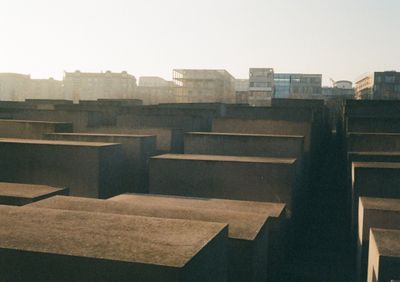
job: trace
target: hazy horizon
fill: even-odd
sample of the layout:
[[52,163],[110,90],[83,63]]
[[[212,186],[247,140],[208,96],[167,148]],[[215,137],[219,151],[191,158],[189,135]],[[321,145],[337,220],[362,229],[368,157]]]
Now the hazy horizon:
[[177,0],[163,1],[159,0],[137,1],[120,0],[108,1],[78,1],[38,0],[34,1],[10,0],[0,0],[0,33],[2,37],[0,48],[0,72],[13,72],[29,74],[34,78],[62,78],[63,71],[127,71],[136,76],[158,76],[172,80],[172,68],[196,68],[225,69],[237,78],[247,78],[249,67],[272,67],[277,72],[321,73],[323,77],[323,85],[329,85],[329,79],[353,81],[363,73],[372,71],[395,70],[400,71],[400,38],[397,30],[400,25],[400,1],[392,0],[374,1],[368,0],[340,1],[321,1],[311,0],[297,1],[283,0],[277,1],[259,0],[181,1]]

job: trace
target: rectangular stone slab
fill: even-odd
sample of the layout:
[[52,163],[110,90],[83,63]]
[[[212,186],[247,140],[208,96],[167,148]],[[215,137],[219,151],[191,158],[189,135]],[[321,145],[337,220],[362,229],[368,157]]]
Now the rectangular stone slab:
[[214,198],[270,202],[283,202],[287,204],[287,208],[288,216],[290,217],[295,204],[295,200],[297,196],[296,159],[290,158],[274,158],[229,156],[178,154],[168,154],[150,158],[150,182],[149,191],[153,194],[176,195],[180,196]]
[[358,116],[356,117],[350,117],[346,118],[346,124],[347,132],[362,132],[369,133],[367,132],[374,133],[400,133],[400,119],[397,117],[392,117],[388,116],[384,117],[359,116]]
[[357,254],[360,281],[365,281],[367,277],[368,259],[369,235],[370,228],[395,229],[400,229],[400,199],[377,198],[365,197],[360,197],[359,201],[358,232],[358,245]]
[[0,277],[6,281],[226,281],[226,249],[227,225],[218,223],[110,214],[21,207],[0,206],[0,262],[2,266],[0,270]]
[[57,141],[22,139],[0,139],[0,181],[5,182],[38,184],[47,185],[58,187],[68,187],[71,195],[76,196],[99,198],[107,198],[124,192],[124,188],[122,185],[121,177],[123,170],[123,152],[120,144],[87,142]]
[[43,185],[35,185],[15,183],[8,183],[0,182],[0,205],[11,205],[20,206],[45,199],[46,198],[51,197],[55,195],[68,195],[69,193],[68,188],[59,188]]
[[347,137],[347,150],[355,152],[368,152],[372,151],[372,152],[376,151],[381,152],[396,152],[400,151],[400,134],[394,133],[349,133]]
[[357,234],[358,214],[359,196],[383,198],[400,198],[400,163],[382,162],[353,162],[352,169],[352,219],[354,233]]
[[183,133],[181,129],[167,128],[140,128],[118,127],[99,127],[97,128],[88,128],[87,132],[99,133],[120,134],[136,134],[155,135],[157,138],[157,153],[161,154],[173,152],[174,153],[179,153],[183,152]]
[[111,134],[89,133],[54,133],[52,134],[46,134],[44,138],[51,140],[81,141],[86,142],[93,142],[116,143],[120,143],[124,154],[124,168],[125,175],[122,176],[124,182],[123,184],[126,191],[135,192],[141,192],[143,193],[148,192],[148,158],[152,156],[156,155],[156,136],[146,135]]
[[400,279],[400,230],[378,229],[373,228],[370,232],[368,265],[368,282],[388,282]]
[[[267,264],[268,245],[269,237],[269,229],[275,222],[284,220],[284,204],[268,204],[269,209],[263,213],[254,213],[225,209],[206,207],[201,208],[188,205],[171,204],[162,197],[143,195],[145,194],[130,194],[115,200],[101,200],[73,197],[53,197],[29,206],[34,207],[73,210],[143,216],[217,222],[229,224],[229,260],[229,281],[265,281],[267,274],[266,268]],[[184,202],[184,199],[177,199],[177,202]]]
[[73,132],[73,127],[71,123],[61,122],[48,122],[44,121],[22,120],[8,120],[0,119],[0,138],[16,138],[37,139],[41,139],[43,135],[47,133],[62,132]]

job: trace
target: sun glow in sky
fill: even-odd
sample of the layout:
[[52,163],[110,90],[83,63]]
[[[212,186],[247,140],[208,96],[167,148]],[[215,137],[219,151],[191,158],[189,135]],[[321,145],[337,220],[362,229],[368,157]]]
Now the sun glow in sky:
[[0,0],[0,72],[15,72],[29,74],[34,78],[46,78],[50,76],[61,79],[64,71],[103,71],[110,70],[118,72],[124,70],[136,76],[153,75],[171,79],[173,68],[225,68],[237,78],[248,78],[248,67],[272,67],[278,72],[323,73],[324,84],[329,84],[329,78],[354,80],[363,73],[376,70],[400,70],[400,1],[394,0],[241,0],[48,0]]

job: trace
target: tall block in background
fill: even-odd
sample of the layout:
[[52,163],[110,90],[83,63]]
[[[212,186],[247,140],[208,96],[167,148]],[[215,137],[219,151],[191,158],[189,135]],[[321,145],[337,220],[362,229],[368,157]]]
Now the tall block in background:
[[36,139],[41,139],[43,135],[47,133],[64,132],[73,132],[73,127],[72,123],[60,122],[32,121],[32,120],[0,120],[0,138],[13,138]]
[[227,269],[226,260],[227,228],[225,224],[218,223],[108,214],[22,207],[0,206],[0,213],[0,262],[2,266],[0,270],[1,281],[141,281],[226,281]]
[[394,133],[349,133],[347,139],[347,150],[351,152],[400,152],[400,134]]
[[368,282],[389,282],[400,279],[400,230],[378,229],[373,228],[370,232],[368,266]]
[[86,142],[56,141],[21,139],[0,139],[0,181],[7,182],[37,184],[48,185],[58,187],[69,187],[71,196],[77,196],[99,198],[107,198],[124,192],[122,185],[121,177],[125,168],[123,166],[123,152],[120,144]]
[[149,191],[153,194],[176,195],[192,197],[218,198],[253,201],[276,202],[282,202],[287,204],[287,210],[289,218],[294,210],[297,194],[296,163],[296,159],[290,158],[241,157],[236,156],[192,155],[167,154],[159,156],[150,159],[150,180]]
[[169,128],[135,128],[113,127],[99,127],[97,128],[90,128],[87,132],[95,133],[112,134],[124,134],[147,135],[153,135],[157,137],[157,154],[172,153],[183,153],[183,133],[181,129]]
[[44,137],[50,140],[78,141],[89,142],[120,143],[124,154],[123,170],[121,172],[125,173],[122,178],[124,190],[134,192],[148,192],[148,161],[149,157],[156,155],[156,137],[148,135],[133,135],[86,133],[57,133],[53,134],[48,134]]

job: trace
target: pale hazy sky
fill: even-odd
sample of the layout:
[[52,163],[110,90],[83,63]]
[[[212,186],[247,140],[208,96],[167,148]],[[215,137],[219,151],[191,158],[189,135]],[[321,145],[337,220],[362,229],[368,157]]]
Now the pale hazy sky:
[[14,72],[30,74],[35,78],[55,77],[61,79],[64,70],[71,71],[78,69],[82,71],[126,71],[138,77],[142,75],[157,75],[171,80],[173,68],[225,68],[237,78],[248,78],[248,67],[273,67],[276,72],[292,72],[323,73],[324,84],[329,84],[329,78],[353,80],[364,72],[379,70],[400,70],[400,0],[161,0],[0,0],[0,72]]

